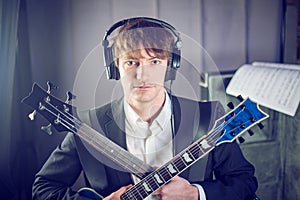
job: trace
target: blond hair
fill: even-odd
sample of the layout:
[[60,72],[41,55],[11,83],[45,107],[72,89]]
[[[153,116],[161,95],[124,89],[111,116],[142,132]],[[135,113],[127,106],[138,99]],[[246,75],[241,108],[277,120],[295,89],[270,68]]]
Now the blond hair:
[[173,47],[175,39],[173,34],[168,30],[164,27],[156,23],[145,20],[138,18],[140,19],[130,20],[120,28],[119,28],[117,36],[113,38],[114,46],[113,48],[116,65],[118,65],[118,58],[121,56],[140,56],[141,49],[145,49],[148,54],[154,54],[156,57],[164,59],[169,59],[172,52]]

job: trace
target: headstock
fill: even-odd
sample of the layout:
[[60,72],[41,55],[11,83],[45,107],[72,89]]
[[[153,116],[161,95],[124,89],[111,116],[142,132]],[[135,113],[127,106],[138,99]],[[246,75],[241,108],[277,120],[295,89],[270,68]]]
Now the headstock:
[[238,98],[241,102],[235,109],[232,103],[227,104],[232,110],[221,118],[216,121],[215,125],[212,130],[209,134],[213,134],[218,133],[220,137],[216,140],[215,144],[218,145],[227,142],[231,142],[239,137],[241,143],[245,140],[240,137],[247,129],[251,137],[255,133],[249,129],[257,124],[262,130],[263,126],[261,122],[269,117],[269,115],[265,113],[260,109],[258,104],[247,98],[244,101],[240,95]]
[[28,96],[24,98],[21,102],[30,106],[35,110],[29,114],[29,119],[34,120],[36,113],[40,114],[48,120],[51,124],[44,126],[42,126],[41,129],[49,134],[53,134],[51,128],[53,126],[56,130],[60,132],[67,131],[76,132],[77,124],[81,122],[73,116],[73,111],[75,111],[75,107],[72,106],[68,103],[75,97],[69,92],[67,92],[67,99],[65,103],[61,101],[50,94],[53,89],[57,89],[57,86],[49,82],[47,82],[48,87],[47,91],[43,89],[36,83],[33,84],[32,89]]

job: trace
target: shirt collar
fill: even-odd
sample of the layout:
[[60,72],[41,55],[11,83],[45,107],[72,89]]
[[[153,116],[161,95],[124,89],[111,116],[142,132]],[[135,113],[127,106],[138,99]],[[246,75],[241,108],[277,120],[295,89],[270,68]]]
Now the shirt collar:
[[[162,109],[158,116],[155,119],[150,126],[151,127],[154,123],[158,125],[161,129],[162,131],[165,130],[166,126],[169,121],[171,117],[171,101],[169,96],[167,92],[165,90],[165,96],[166,98]],[[127,121],[131,127],[132,128],[136,127],[138,125],[148,125],[148,123],[142,120],[140,117],[132,108],[124,98],[124,109]]]

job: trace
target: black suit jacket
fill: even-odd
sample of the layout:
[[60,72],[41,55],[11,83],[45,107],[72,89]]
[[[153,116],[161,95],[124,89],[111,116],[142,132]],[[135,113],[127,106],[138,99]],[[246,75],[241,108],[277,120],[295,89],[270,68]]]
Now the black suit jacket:
[[[80,173],[83,172],[85,182],[86,186],[91,187],[104,196],[106,196],[125,185],[132,184],[132,179],[130,174],[96,151],[78,137],[71,133],[69,133],[58,148],[53,152],[45,164],[37,175],[33,187],[33,199],[86,199],[83,197],[79,196],[77,192],[72,190],[71,187],[77,179]],[[204,189],[208,200],[213,199],[253,199],[257,186],[257,182],[254,176],[254,168],[244,157],[238,145],[234,142],[232,143],[222,144],[209,153],[207,157],[198,161],[191,167],[186,170],[180,175],[193,183],[201,184]],[[172,97],[174,132],[174,144],[175,152],[177,153],[183,150],[197,138],[206,133],[213,126],[213,122],[218,118],[222,116],[224,112],[222,106],[216,102],[198,102],[182,98]],[[111,140],[126,149],[126,134],[124,133],[125,121],[125,115],[123,107],[123,100],[119,100],[83,114],[88,120],[92,126]]]

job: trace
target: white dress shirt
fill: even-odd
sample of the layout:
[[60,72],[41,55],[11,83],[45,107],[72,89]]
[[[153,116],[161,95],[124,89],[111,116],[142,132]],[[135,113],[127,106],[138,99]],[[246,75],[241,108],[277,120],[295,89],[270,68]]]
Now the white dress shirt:
[[[138,114],[133,110],[126,100],[124,100],[124,107],[126,118],[125,124],[126,132],[126,139],[127,147],[128,151],[143,161],[155,168],[161,166],[172,159],[174,155],[173,154],[172,136],[171,117],[172,115],[171,110],[171,102],[169,97],[166,92],[166,99],[162,109],[159,114],[151,124],[142,120]],[[200,199],[205,199],[205,194],[203,189],[200,185],[196,185],[199,191]],[[156,199],[158,198],[151,195],[145,199],[149,200]],[[139,182],[139,179],[133,175],[133,179],[135,183]]]

